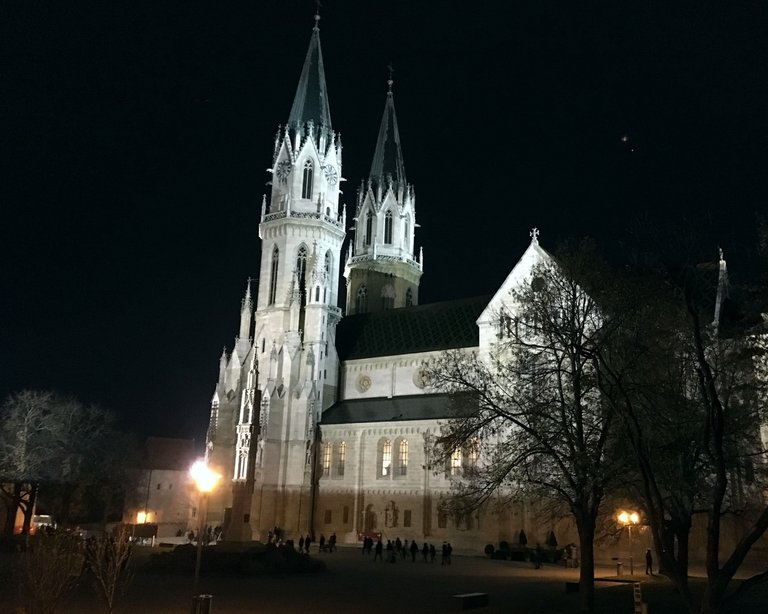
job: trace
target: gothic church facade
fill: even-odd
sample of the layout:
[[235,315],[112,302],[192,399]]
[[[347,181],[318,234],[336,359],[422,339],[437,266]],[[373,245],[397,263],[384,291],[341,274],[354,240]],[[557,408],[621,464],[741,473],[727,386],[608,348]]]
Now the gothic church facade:
[[[287,124],[279,129],[273,146],[271,194],[263,200],[260,225],[261,263],[256,297],[249,282],[241,308],[239,333],[231,350],[222,353],[207,437],[207,460],[223,473],[226,485],[211,497],[207,522],[224,525],[228,540],[264,539],[271,528],[281,527],[287,538],[336,533],[341,542],[354,543],[365,533],[435,542],[450,541],[459,548],[512,539],[523,528],[531,539],[543,541],[552,526],[536,526],[524,505],[457,518],[445,515],[439,502],[449,494],[452,480],[476,460],[470,451],[459,451],[438,467],[430,456],[431,442],[450,413],[448,398],[426,389],[421,365],[448,348],[485,353],[496,338],[495,318],[513,286],[525,280],[535,265],[550,258],[532,232],[532,243],[494,296],[419,305],[419,286],[424,260],[415,248],[416,211],[414,190],[406,178],[391,81],[369,175],[359,191],[347,250],[347,216],[339,201],[343,150],[331,123],[317,18]],[[346,282],[346,306],[341,310],[338,290],[342,273]]]

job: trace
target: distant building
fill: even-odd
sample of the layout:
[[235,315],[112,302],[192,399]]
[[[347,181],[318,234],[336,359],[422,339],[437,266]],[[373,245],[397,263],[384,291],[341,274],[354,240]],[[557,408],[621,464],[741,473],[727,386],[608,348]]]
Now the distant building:
[[136,490],[126,495],[126,504],[123,517],[126,523],[134,525],[137,537],[149,537],[154,535],[160,538],[176,536],[179,532],[185,533],[190,525],[196,526],[197,498],[189,473],[189,469],[195,459],[194,440],[150,437],[146,442],[136,483]]

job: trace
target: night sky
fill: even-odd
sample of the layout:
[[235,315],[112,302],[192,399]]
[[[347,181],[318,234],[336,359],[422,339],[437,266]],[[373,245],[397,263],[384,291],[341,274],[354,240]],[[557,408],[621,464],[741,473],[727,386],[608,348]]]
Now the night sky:
[[[78,2],[5,2],[0,9],[0,395],[26,387],[58,390],[117,411],[138,434],[202,438],[223,344],[231,348],[247,278],[259,271],[258,221],[277,126],[286,122],[311,34],[314,3],[303,0],[204,3],[184,1]],[[343,137],[344,204],[354,206],[358,184],[368,174],[385,100],[387,64],[393,63],[395,100],[408,180],[415,184],[418,228],[416,244],[425,248],[421,303],[493,293],[527,246],[529,228],[539,226],[542,246],[553,250],[562,240],[590,235],[614,255],[636,222],[694,228],[713,249],[723,245],[732,276],[739,277],[742,255],[752,249],[757,214],[767,210],[768,82],[768,8],[765,3],[639,2],[573,3],[541,0],[466,2],[324,0],[320,27],[333,126]]]

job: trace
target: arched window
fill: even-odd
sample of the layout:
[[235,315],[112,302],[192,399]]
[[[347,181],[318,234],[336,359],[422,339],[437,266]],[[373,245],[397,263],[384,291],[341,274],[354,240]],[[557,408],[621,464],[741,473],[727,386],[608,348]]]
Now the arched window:
[[394,304],[395,294],[393,286],[390,284],[388,284],[383,287],[381,292],[382,306],[383,310],[394,309]]
[[331,251],[330,250],[326,252],[324,262],[324,270],[326,278],[326,283],[330,283],[331,279],[333,262]]
[[382,447],[382,455],[381,472],[381,476],[388,476],[391,474],[392,458],[392,445],[390,440],[385,440]]
[[411,288],[408,288],[406,292],[405,301],[405,306],[408,307],[413,306],[413,292]]
[[271,272],[270,282],[269,299],[268,303],[271,305],[275,303],[276,295],[278,273],[279,259],[279,249],[275,246],[272,253]]
[[406,250],[410,250],[410,240],[409,236],[410,224],[410,215],[406,215],[404,225],[403,241],[403,245]]
[[398,463],[399,475],[404,476],[407,474],[408,458],[408,440],[401,440],[399,444],[398,457]]
[[364,238],[363,242],[365,246],[370,246],[372,239],[372,232],[373,218],[372,214],[369,210],[366,215],[366,222]]
[[346,443],[343,441],[338,444],[337,465],[337,476],[344,476],[345,471],[346,453]]
[[323,443],[322,454],[322,476],[330,476],[331,460],[331,443]]
[[368,307],[367,302],[367,289],[365,285],[361,285],[357,292],[356,301],[356,306],[355,313],[365,313]]
[[479,440],[475,437],[469,441],[466,447],[467,456],[465,470],[472,472],[476,471],[479,454]]
[[393,218],[391,210],[390,210],[385,213],[384,236],[384,244],[392,244],[392,238]]
[[313,179],[313,164],[311,160],[307,160],[304,165],[303,171],[302,188],[302,199],[312,199]]
[[301,300],[302,306],[305,302],[305,297],[306,291],[305,282],[307,255],[307,249],[305,245],[301,245],[297,253],[296,266],[296,272]]
[[315,301],[316,303],[320,301],[320,287],[318,286],[316,286],[315,293]]
[[461,471],[462,463],[462,452],[460,448],[454,450],[451,456],[450,463],[450,475],[454,476],[456,475],[460,475]]

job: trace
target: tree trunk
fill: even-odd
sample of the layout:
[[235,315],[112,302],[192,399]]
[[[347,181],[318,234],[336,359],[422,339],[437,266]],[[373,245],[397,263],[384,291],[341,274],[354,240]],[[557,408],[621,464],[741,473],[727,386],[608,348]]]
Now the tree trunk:
[[24,519],[21,534],[24,535],[29,535],[32,519],[34,514],[38,489],[38,483],[31,483],[28,498],[24,512]]
[[579,582],[580,612],[585,613],[592,612],[594,607],[594,546],[595,524],[594,518],[588,514],[586,518],[577,515],[576,519],[580,545],[580,573]]
[[3,536],[6,538],[10,538],[14,535],[15,522],[16,516],[20,505],[22,484],[16,482],[13,485],[13,493],[7,493],[4,490],[7,508],[7,515],[5,520],[5,524],[3,528]]

